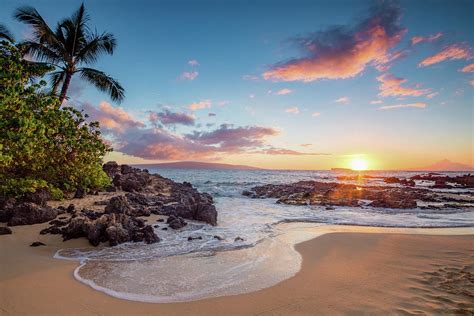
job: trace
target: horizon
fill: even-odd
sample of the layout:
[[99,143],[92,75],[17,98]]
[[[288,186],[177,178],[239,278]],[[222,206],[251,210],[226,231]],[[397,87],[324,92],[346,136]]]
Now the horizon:
[[[109,31],[116,36],[118,44],[113,56],[99,59],[96,65],[124,84],[126,95],[125,102],[118,104],[78,78],[73,78],[67,103],[88,113],[92,119],[99,121],[105,138],[112,143],[115,151],[104,158],[130,164],[147,164],[173,162],[185,159],[202,162],[244,165],[273,170],[328,170],[332,168],[356,168],[376,170],[401,170],[423,168],[447,159],[455,163],[474,167],[473,113],[474,65],[472,22],[473,2],[353,1],[349,5],[344,0],[333,3],[298,1],[291,3],[259,1],[251,5],[245,2],[184,1],[170,2],[102,2],[84,1],[92,25],[98,32]],[[28,1],[51,25],[72,13],[83,1]],[[13,11],[24,3],[8,0],[3,2],[0,18],[20,40],[28,38],[30,30],[12,18]]]

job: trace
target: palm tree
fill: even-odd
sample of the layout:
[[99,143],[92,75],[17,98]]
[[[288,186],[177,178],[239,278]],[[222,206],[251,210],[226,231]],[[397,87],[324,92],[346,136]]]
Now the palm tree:
[[49,63],[56,68],[54,72],[50,73],[50,82],[55,95],[61,85],[59,97],[60,105],[64,101],[73,75],[79,73],[81,77],[102,91],[108,93],[112,100],[120,102],[124,99],[124,90],[120,83],[102,71],[84,66],[96,62],[99,56],[104,53],[112,55],[117,42],[112,34],[105,32],[101,34],[91,31],[87,25],[89,18],[82,3],[79,8],[71,17],[58,22],[54,32],[48,25],[35,8],[26,6],[17,9],[14,16],[18,21],[28,24],[32,27],[34,39],[25,41],[21,45],[25,47],[26,52],[38,60]]
[[14,38],[12,34],[6,26],[0,23],[0,39],[6,40],[9,42],[14,42]]

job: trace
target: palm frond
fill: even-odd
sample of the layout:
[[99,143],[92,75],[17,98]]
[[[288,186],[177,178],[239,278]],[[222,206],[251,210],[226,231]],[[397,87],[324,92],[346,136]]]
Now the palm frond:
[[14,38],[13,34],[10,31],[6,26],[0,23],[0,39],[5,39],[8,41],[13,43],[15,41]]
[[103,33],[99,35],[97,34],[92,35],[92,37],[82,49],[77,53],[76,58],[77,62],[88,63],[95,63],[98,57],[102,54],[106,53],[111,55],[113,54],[116,43],[115,37],[110,33]]
[[33,29],[34,34],[40,43],[45,43],[52,44],[57,42],[55,34],[50,28],[44,20],[37,10],[32,7],[28,6],[24,6],[17,9],[14,14],[14,18],[23,23],[30,25]]
[[60,85],[63,83],[64,79],[66,74],[64,70],[60,70],[62,71],[56,71],[49,74],[49,82],[51,86],[52,92],[56,94]]
[[104,92],[108,93],[112,100],[120,103],[124,98],[125,96],[123,87],[121,86],[119,82],[106,74],[98,70],[90,68],[82,68],[77,71],[81,73],[81,77],[89,82],[94,85],[100,90]]
[[64,60],[54,51],[49,48],[51,47],[32,41],[25,41],[19,44],[20,48],[21,47],[24,54],[29,54],[34,58],[38,60],[45,61],[49,63],[55,64],[60,62]]

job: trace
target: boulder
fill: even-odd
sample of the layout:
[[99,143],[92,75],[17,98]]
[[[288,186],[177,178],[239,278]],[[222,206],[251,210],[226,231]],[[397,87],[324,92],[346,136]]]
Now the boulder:
[[167,224],[173,229],[178,229],[182,228],[188,224],[184,221],[184,219],[178,216],[172,215],[170,215],[167,220]]
[[103,171],[111,178],[113,179],[114,178],[116,174],[120,173],[120,168],[118,164],[114,161],[109,161],[102,166]]
[[47,201],[51,199],[51,195],[50,191],[46,188],[40,188],[33,192],[34,193],[28,192],[26,193],[21,197],[20,202],[29,202],[40,205],[41,206],[46,206]]
[[78,188],[75,192],[74,198],[84,198],[86,195],[86,190],[82,188]]
[[23,202],[15,206],[12,210],[13,214],[8,223],[9,226],[24,225],[28,225],[47,222],[53,219],[58,215],[58,211],[48,206],[40,206],[36,204],[27,202]]
[[124,196],[115,196],[110,199],[110,200],[106,207],[104,212],[107,214],[113,213],[118,214],[128,214],[130,213],[132,209],[126,197]]
[[8,227],[0,227],[0,235],[3,235],[12,234],[12,230]]
[[160,241],[160,238],[156,235],[152,226],[148,225],[142,229],[144,242],[148,244],[150,244],[155,243]]

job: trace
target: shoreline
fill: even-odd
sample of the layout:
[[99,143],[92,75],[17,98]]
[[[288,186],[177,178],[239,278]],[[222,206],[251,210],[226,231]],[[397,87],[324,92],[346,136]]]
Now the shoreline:
[[[396,311],[393,308],[403,303],[403,297],[419,295],[421,301],[439,295],[440,290],[417,279],[436,272],[435,265],[450,268],[452,273],[459,273],[472,276],[474,265],[473,246],[474,228],[446,229],[429,229],[427,234],[418,235],[415,228],[412,234],[404,234],[399,232],[414,229],[394,229],[367,227],[355,227],[360,232],[354,232],[354,227],[342,226],[325,226],[327,233],[299,243],[294,247],[303,258],[301,268],[294,276],[268,288],[248,293],[177,303],[147,303],[118,299],[96,290],[74,279],[73,273],[81,263],[53,258],[54,253],[61,248],[72,248],[88,246],[85,239],[71,240],[64,243],[55,236],[37,234],[44,224],[16,227],[14,233],[0,238],[1,263],[0,306],[6,315],[47,314],[51,315],[110,314],[162,313],[166,315],[174,315],[186,313],[197,314],[309,314],[313,311],[324,313],[365,311],[370,312]],[[474,310],[472,303],[451,299],[449,304],[440,299],[439,304],[458,306],[469,311]],[[297,237],[305,239],[312,234],[310,224],[303,223]],[[30,248],[29,243],[38,240],[47,243],[46,247]],[[435,312],[439,306],[431,300],[426,306],[428,312]],[[453,253],[461,257],[460,265],[452,257]],[[409,311],[415,307],[408,305],[398,312]],[[362,297],[366,305],[354,306]],[[371,302],[375,294],[382,303]],[[453,230],[465,235],[451,235]],[[443,251],[434,245],[444,245]],[[407,282],[416,284],[405,288]],[[369,286],[374,281],[379,283],[375,286]],[[394,287],[387,293],[387,286]],[[395,266],[398,259],[402,265]],[[429,294],[430,290],[439,294]],[[53,302],[51,297],[58,297]],[[304,236],[305,229],[309,235]],[[433,233],[449,235],[442,236]]]

